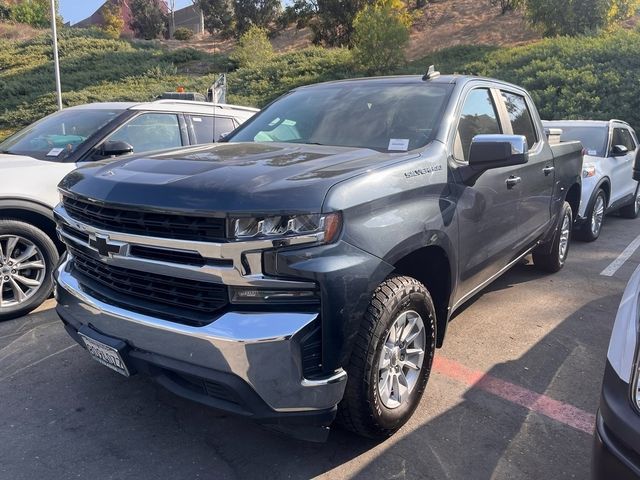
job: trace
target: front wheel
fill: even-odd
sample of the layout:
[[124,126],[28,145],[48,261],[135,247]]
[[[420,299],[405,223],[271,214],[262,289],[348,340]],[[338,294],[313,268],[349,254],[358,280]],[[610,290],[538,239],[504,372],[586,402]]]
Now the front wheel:
[[553,273],[557,272],[563,268],[567,258],[570,244],[572,224],[573,224],[573,216],[571,208],[568,202],[564,202],[562,209],[558,226],[554,235],[550,252],[548,248],[539,247],[533,251],[533,260],[536,267],[548,272]]
[[350,362],[347,367],[348,379],[344,397],[339,406],[339,421],[348,429],[360,435],[373,438],[384,438],[393,434],[407,422],[418,405],[428,380],[435,352],[436,336],[436,317],[434,305],[428,290],[417,280],[404,276],[394,276],[379,285],[375,292],[363,319]]
[[626,218],[633,219],[637,218],[640,213],[640,183],[636,188],[635,194],[633,202],[621,208],[619,212],[621,216]]
[[26,314],[40,305],[51,293],[53,286],[52,272],[59,259],[58,252],[55,245],[49,236],[41,230],[30,224],[16,220],[0,220],[0,321],[18,317]]

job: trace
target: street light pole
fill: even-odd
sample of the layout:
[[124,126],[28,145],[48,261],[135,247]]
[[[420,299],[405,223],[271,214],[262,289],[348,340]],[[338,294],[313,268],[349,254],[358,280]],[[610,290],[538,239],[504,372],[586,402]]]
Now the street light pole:
[[63,110],[61,89],[60,72],[58,50],[56,17],[55,0],[51,0],[51,19],[53,42],[54,64],[56,86],[57,98],[58,110]]

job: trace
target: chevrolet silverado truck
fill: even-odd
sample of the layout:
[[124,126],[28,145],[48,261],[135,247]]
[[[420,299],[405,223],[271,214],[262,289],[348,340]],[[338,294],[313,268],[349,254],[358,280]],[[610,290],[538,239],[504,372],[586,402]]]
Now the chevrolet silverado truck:
[[582,158],[580,142],[549,144],[534,104],[525,89],[495,80],[461,76],[442,76],[432,71],[426,75],[340,81],[298,88],[275,101],[229,136],[225,143],[128,158],[75,170],[60,183],[62,201],[55,209],[59,234],[69,251],[57,270],[57,311],[70,335],[96,360],[122,374],[147,373],[174,393],[216,408],[241,415],[307,440],[323,440],[336,416],[343,425],[363,436],[386,437],[398,430],[417,408],[427,383],[436,348],[443,344],[449,319],[464,303],[529,253],[542,271],[557,272],[567,259],[573,217],[580,203]]

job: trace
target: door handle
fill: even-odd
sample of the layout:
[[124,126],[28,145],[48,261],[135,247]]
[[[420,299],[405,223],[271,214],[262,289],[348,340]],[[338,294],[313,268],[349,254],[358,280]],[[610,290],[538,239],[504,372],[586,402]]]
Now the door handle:
[[550,175],[555,169],[553,166],[546,166],[546,167],[542,169],[542,170],[545,175],[546,176]]
[[510,176],[510,177],[506,179],[506,184],[508,189],[512,189],[514,187],[522,181],[521,177],[514,176]]

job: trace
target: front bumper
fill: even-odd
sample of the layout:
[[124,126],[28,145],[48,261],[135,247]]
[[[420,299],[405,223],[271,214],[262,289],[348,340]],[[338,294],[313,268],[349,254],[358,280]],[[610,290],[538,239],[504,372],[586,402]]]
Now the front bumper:
[[[343,396],[347,374],[341,369],[321,378],[305,379],[303,375],[300,341],[318,322],[319,313],[243,312],[226,312],[208,325],[195,327],[155,318],[107,304],[92,296],[74,276],[72,261],[66,259],[56,271],[58,313],[70,334],[78,341],[77,331],[83,327],[89,327],[99,333],[125,341],[129,347],[127,358],[137,370],[151,374],[166,387],[178,394],[228,412],[249,416],[264,423],[300,422],[328,425],[334,419],[336,406]],[[223,388],[227,392],[216,397],[214,389],[201,388],[207,380]],[[197,389],[190,388],[190,384],[199,384]]]
[[626,479],[640,479],[640,416],[631,405],[629,390],[629,384],[620,379],[608,361],[604,377],[600,409],[597,417],[592,464],[592,476],[593,480]]

